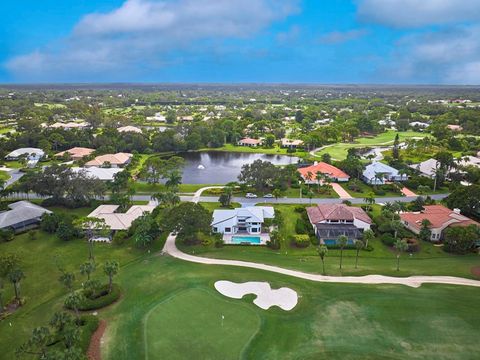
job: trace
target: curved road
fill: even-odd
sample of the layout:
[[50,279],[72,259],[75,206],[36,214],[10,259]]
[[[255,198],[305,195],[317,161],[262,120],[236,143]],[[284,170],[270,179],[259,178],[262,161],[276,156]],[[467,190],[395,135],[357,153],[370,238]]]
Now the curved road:
[[[166,254],[179,259],[191,262],[210,265],[218,265],[244,267],[273,272],[302,279],[319,282],[343,283],[360,284],[391,284],[404,285],[416,288],[426,283],[469,286],[480,287],[480,281],[458,277],[444,276],[421,276],[399,277],[393,277],[380,275],[354,276],[347,276],[343,277],[333,276],[326,276],[287,269],[275,266],[258,263],[242,261],[221,259],[215,259],[190,255],[183,252],[178,249],[175,244],[176,236],[170,233],[165,243],[162,254]],[[202,188],[197,191],[191,201],[198,202],[201,198],[201,193],[208,188]]]

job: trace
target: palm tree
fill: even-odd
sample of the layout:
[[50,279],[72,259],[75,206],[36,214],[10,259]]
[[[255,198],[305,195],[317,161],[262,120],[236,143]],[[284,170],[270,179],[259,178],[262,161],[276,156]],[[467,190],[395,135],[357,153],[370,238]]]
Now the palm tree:
[[342,269],[343,253],[344,248],[347,244],[348,243],[348,239],[347,236],[343,235],[342,235],[337,238],[337,243],[340,247],[340,269]]
[[281,195],[282,193],[280,189],[276,188],[272,191],[272,194],[275,198],[277,202],[278,200],[278,199]]
[[317,183],[317,191],[319,191],[321,181],[324,179],[324,174],[319,171],[317,171],[316,174],[315,178]]
[[95,263],[91,261],[88,261],[80,265],[80,273],[85,276],[87,276],[87,280],[90,280],[90,275],[95,271],[96,267]]
[[399,231],[403,228],[403,223],[397,220],[393,220],[390,224],[391,227],[394,232],[394,238],[396,239]]
[[402,252],[406,251],[408,248],[408,243],[404,240],[402,240],[398,239],[394,244],[394,246],[397,252],[396,256],[397,260],[397,271],[399,271],[400,256]]
[[177,189],[178,185],[180,185],[182,181],[182,174],[178,171],[177,170],[170,172],[168,175],[167,180],[165,184],[167,188],[176,189]]
[[107,261],[104,266],[104,272],[109,278],[109,294],[112,290],[113,280],[113,276],[115,276],[118,272],[119,268],[119,264],[117,261],[111,260],[113,261]]
[[325,275],[325,258],[328,252],[328,249],[326,245],[322,244],[317,248],[317,252],[320,257],[321,261],[322,261],[323,275]]
[[73,289],[73,285],[75,280],[75,276],[74,273],[69,272],[65,271],[62,271],[62,273],[59,278],[60,283],[62,283],[67,289],[67,290],[71,292]]
[[20,282],[25,276],[24,272],[18,267],[14,269],[8,274],[8,278],[10,282],[12,282],[14,289],[15,295],[15,299],[19,304],[20,302]]
[[367,211],[370,211],[373,204],[375,204],[375,198],[373,193],[369,193],[367,197],[364,198],[364,202],[368,205],[367,207]]
[[310,189],[310,183],[313,178],[313,173],[309,171],[308,171],[306,175],[306,179],[308,180],[308,184],[307,184]]
[[374,230],[368,229],[363,232],[363,239],[365,243],[365,248],[367,248],[370,241],[374,240],[375,236],[375,235],[373,231]]
[[81,304],[85,299],[84,295],[81,292],[77,291],[78,292],[73,292],[68,295],[67,296],[64,303],[67,308],[73,309],[76,315],[77,324],[78,324],[80,319],[79,308]]
[[355,243],[356,250],[356,254],[355,269],[357,269],[359,253],[361,249],[363,249],[365,245],[362,240],[356,240]]

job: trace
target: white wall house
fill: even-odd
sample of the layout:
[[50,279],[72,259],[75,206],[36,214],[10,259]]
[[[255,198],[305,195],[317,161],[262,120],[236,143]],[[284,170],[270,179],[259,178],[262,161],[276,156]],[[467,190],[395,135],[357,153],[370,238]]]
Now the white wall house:
[[229,210],[218,209],[214,211],[211,225],[212,227],[212,232],[223,234],[235,234],[239,233],[252,234],[260,234],[262,226],[265,220],[266,219],[274,219],[274,211],[273,207],[248,207],[244,208],[240,208]]

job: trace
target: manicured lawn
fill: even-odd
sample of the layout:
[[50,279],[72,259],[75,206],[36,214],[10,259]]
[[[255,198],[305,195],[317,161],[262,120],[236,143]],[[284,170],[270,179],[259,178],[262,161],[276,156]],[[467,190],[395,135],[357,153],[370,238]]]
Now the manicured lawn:
[[[395,252],[377,239],[370,243],[373,247],[373,251],[361,250],[359,257],[359,267],[355,269],[355,250],[349,249],[343,251],[343,270],[339,269],[340,250],[329,249],[326,261],[326,272],[330,275],[354,275],[381,274],[395,276],[426,275],[451,275],[472,278],[471,267],[480,266],[480,257],[476,255],[453,255],[448,253],[428,242],[421,242],[419,252],[410,255],[406,253],[402,255],[400,271],[396,271]],[[274,250],[261,246],[243,246],[231,245],[218,248],[211,246],[185,246],[181,243],[177,245],[185,252],[207,257],[242,260],[268,264],[315,273],[322,272],[321,263],[314,245],[301,249],[291,246],[290,237],[295,234],[295,224],[301,215],[294,209],[302,205],[283,205],[273,204],[275,210],[281,212],[285,223],[281,229],[284,239],[279,250]],[[374,206],[374,212],[378,212],[380,207]]]
[[[143,182],[135,182],[134,185],[137,194],[143,194],[141,193],[151,194],[163,191],[167,188],[162,184],[150,184]],[[217,186],[214,184],[180,184],[179,189],[179,193],[193,193],[201,188],[209,186]],[[206,191],[203,195],[207,195]]]
[[[104,359],[186,358],[219,359],[354,359],[358,358],[413,359],[477,359],[480,315],[474,308],[480,294],[480,289],[455,286],[423,286],[417,289],[400,286],[380,286],[316,283],[252,269],[194,264],[156,254],[163,244],[160,240],[150,251],[134,249],[129,243],[119,247],[108,245],[96,245],[97,264],[101,264],[107,259],[117,259],[122,266],[116,280],[125,291],[120,301],[100,311],[99,316],[107,321],[107,329],[103,338],[102,353]],[[36,240],[29,240],[27,235],[21,235],[9,243],[0,243],[0,251],[18,251],[23,259],[26,277],[21,286],[23,295],[27,298],[27,304],[0,324],[2,358],[9,359],[14,358],[14,350],[25,341],[33,328],[45,324],[56,310],[60,309],[66,292],[57,280],[59,274],[55,264],[56,257],[71,271],[87,258],[87,247],[83,241],[63,242],[47,235],[38,236]],[[294,289],[299,294],[299,303],[290,313],[276,308],[265,311],[251,303],[252,297],[240,300],[225,298],[213,288],[214,281],[223,279],[237,282],[252,281],[268,281],[274,289],[284,286]],[[268,252],[279,258],[286,257],[299,261],[300,256],[292,257],[266,249],[257,249]],[[437,258],[444,273],[451,270],[451,263]],[[307,263],[318,268],[320,260],[308,257]],[[106,281],[100,267],[94,277]],[[84,279],[77,271],[76,287]],[[12,296],[11,285],[7,284],[7,297]],[[240,247],[239,254],[251,248]],[[221,313],[226,317],[221,328]],[[329,253],[327,260],[334,265]]]
[[292,156],[303,157],[308,156],[308,153],[301,150],[297,150],[296,152],[292,153],[288,153],[286,148],[281,148],[280,146],[276,145],[272,148],[257,147],[239,146],[234,145],[230,144],[227,144],[222,147],[218,148],[213,148],[201,149],[207,151],[224,151],[235,152],[256,153],[269,154],[288,155]]
[[[325,153],[329,153],[333,159],[338,160],[342,160],[346,158],[348,149],[351,148],[372,146],[391,145],[393,142],[397,133],[397,132],[391,130],[371,138],[359,138],[355,140],[355,143],[339,143],[326,147],[315,155],[322,155]],[[400,141],[410,138],[417,137],[424,137],[428,135],[424,133],[412,131],[408,131],[406,132],[398,132]]]
[[[348,188],[348,183],[340,183],[340,184],[352,197],[357,198],[365,198],[372,194],[373,194],[373,187],[368,185],[363,182],[359,182],[358,186],[360,191],[354,191]],[[375,195],[374,193],[374,197],[397,197],[402,196],[400,192],[387,191],[384,195]],[[381,189],[381,185],[379,188]]]
[[10,175],[5,171],[0,170],[0,180],[4,180],[5,181],[9,179],[10,177]]
[[187,352],[198,356],[202,354],[207,355],[209,359],[224,359],[226,354],[232,359],[239,358],[244,347],[260,328],[260,318],[252,308],[252,306],[246,305],[240,301],[233,301],[227,298],[219,296],[210,290],[199,288],[191,288],[173,294],[165,300],[156,305],[145,317],[145,330],[146,354],[148,359],[184,359]]

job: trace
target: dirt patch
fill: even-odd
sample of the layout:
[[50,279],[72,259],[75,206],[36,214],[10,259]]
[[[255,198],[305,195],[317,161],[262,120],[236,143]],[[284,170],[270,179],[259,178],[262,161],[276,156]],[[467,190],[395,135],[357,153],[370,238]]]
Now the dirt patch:
[[101,360],[101,340],[104,333],[107,325],[105,320],[100,320],[99,325],[97,329],[94,333],[91,338],[89,347],[87,351],[87,356],[89,360]]
[[475,277],[480,278],[480,266],[476,266],[471,268],[471,272]]

